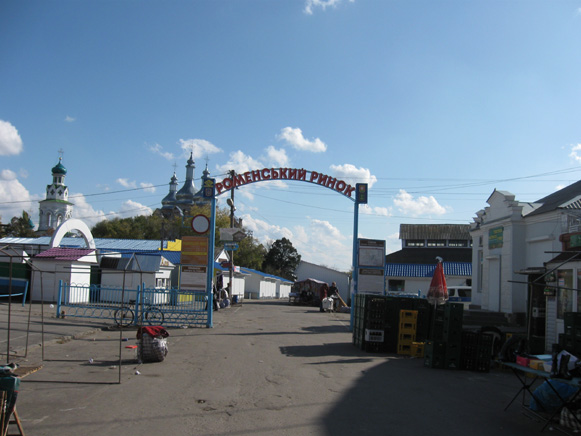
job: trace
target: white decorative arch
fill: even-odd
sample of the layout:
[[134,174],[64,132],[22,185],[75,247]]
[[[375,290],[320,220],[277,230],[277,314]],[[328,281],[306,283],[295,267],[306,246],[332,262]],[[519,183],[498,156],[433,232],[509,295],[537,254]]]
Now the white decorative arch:
[[94,239],[87,225],[83,221],[76,219],[71,219],[66,221],[57,228],[52,236],[50,243],[50,248],[58,247],[66,234],[74,230],[79,231],[82,235],[85,242],[87,248],[96,249]]

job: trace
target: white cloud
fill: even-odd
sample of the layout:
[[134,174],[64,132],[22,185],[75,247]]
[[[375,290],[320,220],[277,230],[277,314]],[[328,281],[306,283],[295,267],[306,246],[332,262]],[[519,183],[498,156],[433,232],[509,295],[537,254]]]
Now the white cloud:
[[569,155],[572,159],[578,162],[581,162],[581,144],[576,144],[578,145],[571,146],[571,152]]
[[141,185],[140,186],[145,189],[143,190],[146,192],[155,193],[156,191],[156,190],[155,186],[151,183],[145,182],[143,182],[139,184]]
[[383,216],[388,217],[392,215],[391,211],[389,208],[381,207],[371,207],[367,205],[365,205],[365,207],[361,209],[361,213],[368,215]]
[[399,238],[399,232],[396,232],[389,235],[388,235],[386,243],[386,254],[401,250],[401,241]]
[[369,169],[363,168],[358,168],[353,165],[349,164],[345,164],[343,165],[331,165],[330,167],[336,177],[354,185],[357,183],[367,183],[370,189],[377,181],[376,176],[372,175]]
[[239,174],[243,173],[247,171],[259,169],[265,166],[259,161],[247,155],[243,151],[238,150],[238,151],[230,153],[228,162],[224,164],[217,167],[218,171],[222,173],[226,173],[231,170],[235,170]]
[[210,142],[206,140],[202,139],[187,139],[189,140],[180,139],[181,148],[187,153],[188,157],[190,152],[193,153],[194,160],[204,157],[208,155],[222,152],[222,150]]
[[118,214],[124,218],[138,216],[148,216],[154,213],[152,209],[137,202],[130,200],[126,200],[121,206],[119,210]]
[[32,215],[38,212],[38,206],[35,200],[24,186],[18,180],[15,172],[5,169],[0,172],[0,216],[4,224],[8,223],[12,217],[21,216],[23,210],[27,211]]
[[11,123],[6,121],[0,120],[0,156],[19,155],[23,150],[23,143],[21,138],[17,130]]
[[91,228],[97,224],[97,223],[106,219],[106,215],[103,211],[99,210],[95,210],[92,205],[89,204],[83,194],[74,193],[70,195],[70,201],[74,204],[72,213],[72,217],[81,220],[86,223],[89,228]]
[[[343,0],[306,0],[305,5],[303,12],[308,15],[312,15],[314,13],[313,8],[319,8],[324,11],[325,11],[327,7],[336,7]],[[349,0],[350,3],[352,3],[356,0]]]
[[65,122],[67,122],[71,123],[75,121],[76,119],[72,117],[67,115],[65,118]]
[[128,179],[124,178],[118,178],[116,181],[117,183],[126,188],[136,188],[136,184],[135,181],[129,181]]
[[445,207],[441,206],[433,196],[425,197],[427,196],[422,196],[415,198],[404,190],[400,190],[394,201],[395,206],[402,212],[412,216],[429,215],[441,215],[446,213],[447,211]]
[[253,236],[263,244],[269,244],[284,237],[292,241],[293,237],[292,231],[285,227],[281,227],[276,225],[270,224],[265,221],[255,218],[251,215],[242,215],[244,228],[245,227],[253,232]]
[[307,229],[301,228],[303,232],[301,239],[291,240],[304,261],[326,266],[343,271],[348,271],[352,263],[352,240],[341,232],[338,228],[332,225],[329,221],[309,218],[309,225]]
[[286,149],[277,149],[273,146],[269,146],[266,150],[267,154],[267,158],[270,166],[275,167],[288,167],[289,159],[286,153]]
[[311,140],[304,138],[301,128],[284,127],[281,131],[277,138],[284,141],[289,145],[296,149],[304,151],[319,152],[325,152],[327,148],[326,144],[318,138]]
[[154,153],[160,156],[169,161],[174,159],[174,154],[170,152],[167,152],[163,151],[163,147],[159,144],[154,144],[156,145],[149,146],[149,150]]
[[252,231],[254,237],[264,245],[271,244],[276,240],[284,237],[290,240],[294,247],[305,261],[328,266],[343,271],[348,271],[352,262],[352,242],[349,235],[342,234],[340,230],[325,220],[320,220],[307,217],[309,226],[296,225],[292,230],[256,218],[251,214],[242,215],[244,227]]

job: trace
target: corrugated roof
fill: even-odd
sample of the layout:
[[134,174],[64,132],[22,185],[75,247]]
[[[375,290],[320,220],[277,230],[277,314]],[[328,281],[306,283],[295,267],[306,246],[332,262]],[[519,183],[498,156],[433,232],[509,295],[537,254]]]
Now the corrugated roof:
[[283,282],[286,282],[293,283],[292,281],[284,278],[269,274],[255,270],[247,268],[242,268],[241,266],[241,271],[249,273],[253,273],[267,278],[271,278],[275,280],[279,280]]
[[406,239],[441,239],[470,240],[471,238],[469,231],[471,225],[467,224],[400,224],[399,238],[403,240]]
[[527,216],[539,215],[540,214],[553,211],[557,209],[581,209],[581,202],[578,200],[581,195],[581,181],[578,181],[535,202],[536,203],[543,204]]
[[[125,249],[132,250],[145,250],[152,251],[159,250],[162,243],[158,240],[115,239],[103,238],[94,238],[96,248],[101,249],[121,250]],[[0,239],[0,244],[42,245],[50,245],[51,237],[45,236],[36,238],[19,238],[9,237]],[[67,247],[71,248],[78,247],[85,247],[85,240],[81,237],[77,238],[73,237],[62,238],[61,247]],[[163,241],[164,248],[167,247],[167,241]]]
[[[413,277],[432,278],[436,265],[420,264],[388,263],[386,266],[386,277]],[[463,276],[472,277],[472,264],[467,262],[444,262],[443,265],[445,275],[454,276]]]
[[34,256],[34,258],[50,258],[60,260],[71,260],[75,261],[96,251],[92,249],[66,248],[56,247],[47,250]]
[[155,255],[148,255],[138,254],[134,256],[126,256],[119,258],[111,258],[103,257],[101,261],[101,267],[103,268],[141,272],[157,272],[160,268],[161,258],[161,254]]
[[472,248],[451,248],[445,247],[441,248],[437,248],[404,248],[396,252],[388,254],[386,257],[386,263],[417,264],[423,264],[436,265],[436,257],[440,257],[446,262],[472,262]]

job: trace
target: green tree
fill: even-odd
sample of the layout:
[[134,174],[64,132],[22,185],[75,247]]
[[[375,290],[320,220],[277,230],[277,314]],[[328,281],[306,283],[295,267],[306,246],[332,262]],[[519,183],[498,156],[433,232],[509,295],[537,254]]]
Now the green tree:
[[34,228],[34,224],[31,219],[29,214],[24,210],[21,217],[13,217],[10,222],[5,229],[5,235],[11,237],[31,237],[35,236]]
[[266,248],[257,240],[252,236],[248,236],[238,243],[239,249],[234,252],[234,264],[257,270],[260,270],[264,261],[266,253]]
[[283,238],[277,240],[272,244],[265,257],[262,267],[262,271],[294,281],[296,278],[295,272],[301,259],[300,255],[287,238]]

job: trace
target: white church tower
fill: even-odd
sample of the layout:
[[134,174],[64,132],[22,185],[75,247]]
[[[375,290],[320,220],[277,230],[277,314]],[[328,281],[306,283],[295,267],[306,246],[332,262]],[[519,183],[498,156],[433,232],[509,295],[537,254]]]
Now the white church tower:
[[39,210],[39,224],[38,233],[51,234],[61,224],[65,221],[71,218],[73,207],[73,203],[68,202],[68,187],[63,183],[67,172],[66,168],[62,164],[62,157],[59,157],[59,161],[56,166],[52,168],[52,184],[46,186],[46,200],[40,201]]

